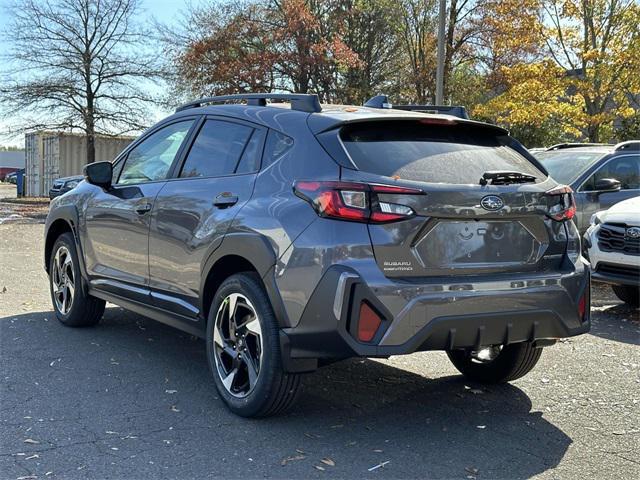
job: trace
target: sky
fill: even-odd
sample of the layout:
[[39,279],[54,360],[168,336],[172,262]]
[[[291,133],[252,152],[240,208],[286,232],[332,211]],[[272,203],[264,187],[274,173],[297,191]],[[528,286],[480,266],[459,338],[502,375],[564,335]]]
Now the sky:
[[[141,0],[141,13],[142,17],[140,20],[145,21],[155,19],[162,23],[170,25],[176,22],[180,19],[182,10],[183,12],[189,4],[198,4],[205,0],[196,1],[188,0]],[[13,0],[0,0],[0,31],[5,32],[10,24],[11,19],[7,13],[6,8]],[[0,120],[0,146],[19,146],[23,145],[23,140],[21,137],[8,139],[1,134],[7,127],[7,122]],[[4,55],[7,51],[8,47],[5,41],[0,38],[0,56]],[[162,112],[158,112],[158,116],[162,117]]]

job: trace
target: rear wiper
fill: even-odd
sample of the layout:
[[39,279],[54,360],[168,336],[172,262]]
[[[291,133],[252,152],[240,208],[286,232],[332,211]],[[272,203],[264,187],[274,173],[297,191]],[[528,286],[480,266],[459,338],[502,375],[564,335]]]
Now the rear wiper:
[[535,176],[513,171],[487,171],[482,176],[479,182],[481,186],[489,184],[494,185],[504,185],[516,183],[528,183],[535,182],[536,178]]

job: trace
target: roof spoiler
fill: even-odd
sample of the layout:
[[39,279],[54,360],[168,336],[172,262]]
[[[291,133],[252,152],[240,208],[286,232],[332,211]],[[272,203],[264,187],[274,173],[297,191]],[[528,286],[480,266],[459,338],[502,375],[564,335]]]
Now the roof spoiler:
[[453,106],[431,105],[394,105],[391,103],[386,95],[378,95],[373,97],[363,104],[366,107],[374,108],[395,109],[409,111],[414,111],[423,113],[440,114],[445,114],[455,116],[464,119],[469,119],[465,106]]
[[177,108],[176,112],[192,108],[202,107],[206,105],[227,103],[235,101],[246,101],[247,105],[256,106],[267,106],[267,100],[272,100],[287,101],[291,103],[291,109],[305,112],[314,113],[322,111],[318,96],[315,94],[284,94],[262,93],[249,93],[245,94],[238,94],[207,97],[196,100],[182,105]]

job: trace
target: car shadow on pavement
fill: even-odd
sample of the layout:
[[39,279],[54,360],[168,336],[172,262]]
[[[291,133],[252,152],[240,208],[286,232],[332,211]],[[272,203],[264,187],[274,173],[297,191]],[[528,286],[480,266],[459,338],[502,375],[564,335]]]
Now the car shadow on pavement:
[[589,334],[610,340],[636,345],[640,345],[640,310],[622,303],[612,306],[605,305],[593,308],[591,313],[592,319],[592,326]]
[[[380,361],[356,359],[336,363],[304,377],[304,389],[294,409],[282,416],[258,420],[245,420],[229,413],[220,401],[206,365],[204,341],[118,308],[107,308],[103,322],[96,328],[70,329],[58,324],[52,312],[29,313],[0,319],[0,367],[4,376],[2,420],[1,450],[5,453],[22,452],[28,447],[39,454],[43,464],[58,462],[57,471],[74,471],[83,458],[86,478],[126,475],[139,478],[183,476],[188,461],[188,476],[202,478],[207,475],[238,477],[364,477],[376,475],[391,478],[527,478],[554,468],[562,459],[573,440],[533,408],[529,396],[516,385],[478,386],[455,374],[440,351],[405,357],[407,371]],[[38,440],[39,445],[24,445],[24,429],[32,417],[53,418],[56,422],[38,424],[28,435]],[[67,436],[74,451],[64,450]],[[99,460],[104,450],[110,462]],[[426,377],[408,370],[425,372]]]

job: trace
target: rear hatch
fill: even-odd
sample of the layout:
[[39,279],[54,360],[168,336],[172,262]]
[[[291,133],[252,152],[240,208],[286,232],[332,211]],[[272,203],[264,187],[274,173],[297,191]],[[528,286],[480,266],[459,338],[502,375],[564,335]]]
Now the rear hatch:
[[402,206],[411,208],[411,215],[400,221],[369,223],[368,227],[377,263],[387,277],[408,277],[474,275],[492,272],[512,273],[558,269],[567,245],[567,236],[563,221],[552,220],[551,216],[561,219],[573,198],[554,191],[552,196],[547,192],[558,185],[546,175],[541,166],[501,129],[478,123],[426,118],[419,120],[393,120],[347,124],[340,129],[339,136],[354,168],[343,168],[341,180],[346,181],[411,187],[416,190],[401,193],[380,191],[371,196],[372,209],[403,211]]

